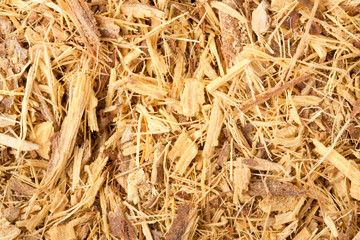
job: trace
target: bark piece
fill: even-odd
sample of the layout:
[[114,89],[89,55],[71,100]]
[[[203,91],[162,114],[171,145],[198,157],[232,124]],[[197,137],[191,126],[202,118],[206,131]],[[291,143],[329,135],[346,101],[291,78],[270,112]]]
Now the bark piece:
[[13,177],[9,180],[8,185],[8,187],[12,190],[20,194],[20,195],[27,196],[32,196],[36,191],[35,189],[28,185],[19,181],[19,180],[14,177]]
[[[247,37],[246,27],[242,25],[240,21],[236,18],[232,16],[225,11],[219,11],[219,15],[221,35],[222,44],[221,49],[225,59],[228,67],[232,67],[234,65],[236,58],[246,44],[250,43],[248,36]],[[225,0],[224,3],[235,9],[235,4],[233,4],[231,0]]]
[[194,228],[196,220],[197,214],[197,207],[190,203],[187,203],[180,205],[178,209],[178,214],[171,226],[171,227],[166,237],[166,240],[183,240],[190,239],[191,233]]
[[286,183],[284,183],[278,180],[267,180],[264,182],[260,180],[254,180],[256,181],[251,181],[249,185],[249,190],[246,192],[251,196],[260,196],[264,197],[271,196],[289,196],[296,197],[305,195],[305,190],[298,187],[292,184]]
[[20,214],[20,208],[16,207],[8,207],[10,208],[6,208],[3,212],[3,215],[6,219],[7,220],[12,223],[14,223],[18,218]]
[[296,28],[298,24],[299,18],[300,20],[301,15],[298,11],[294,10],[293,10],[286,19],[283,23],[283,26],[288,29]]
[[280,165],[264,159],[252,158],[239,158],[237,162],[234,164],[238,165],[242,164],[245,166],[251,168],[249,169],[264,171],[274,171],[278,172],[284,169],[283,168],[281,165]]
[[164,150],[166,148],[162,145],[158,145],[156,148],[154,155],[154,160],[152,168],[151,177],[151,182],[154,184],[158,184],[162,182],[164,175],[164,165],[163,167],[164,160]]
[[105,18],[97,18],[97,21],[99,25],[99,31],[102,37],[107,38],[113,38],[115,39],[119,37],[120,35],[120,28],[119,26],[115,24],[114,20],[107,18],[103,17]]
[[136,233],[130,221],[128,220],[127,219],[120,206],[117,206],[114,212],[110,212],[108,216],[109,220],[110,229],[110,233],[117,237],[118,237],[125,240],[130,240],[135,239],[137,238]]

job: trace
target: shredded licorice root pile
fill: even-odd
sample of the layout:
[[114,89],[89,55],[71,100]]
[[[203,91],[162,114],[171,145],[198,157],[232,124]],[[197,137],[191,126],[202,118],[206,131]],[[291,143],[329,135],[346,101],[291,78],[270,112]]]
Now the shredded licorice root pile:
[[275,240],[288,239],[301,240],[320,239],[359,240],[360,162],[360,0],[172,0],[0,0],[0,239],[126,239],[166,240],[185,239],[265,239]]

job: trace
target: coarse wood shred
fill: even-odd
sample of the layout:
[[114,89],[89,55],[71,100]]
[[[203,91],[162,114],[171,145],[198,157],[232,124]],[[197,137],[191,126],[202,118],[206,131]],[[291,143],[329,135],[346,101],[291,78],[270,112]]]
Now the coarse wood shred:
[[219,101],[215,98],[215,103],[213,108],[211,111],[210,119],[207,130],[207,134],[204,148],[203,153],[202,155],[207,158],[211,157],[213,153],[214,149],[218,144],[218,139],[223,124],[224,116],[221,109]]
[[191,235],[190,235],[195,226],[197,217],[197,207],[190,203],[185,203],[181,205],[180,205],[177,212],[177,216],[173,222],[169,231],[167,235],[166,236],[166,240],[183,240],[190,239]]
[[85,76],[84,72],[80,72],[74,80],[75,82],[71,94],[71,98],[70,105],[68,110],[68,114],[64,120],[61,127],[60,131],[52,141],[52,147],[50,159],[46,177],[43,184],[43,188],[47,188],[52,187],[52,185],[56,183],[67,163],[69,157],[72,151],[75,144],[76,138],[84,111],[88,100],[89,93],[91,88],[91,84]]
[[194,159],[198,152],[198,149],[195,143],[189,138],[185,132],[183,132],[178,138],[174,145],[172,149],[170,150],[168,155],[170,159],[176,163],[174,171],[179,173],[180,175],[184,174],[192,160]]
[[7,0],[0,2],[0,239],[101,239],[144,239],[149,240],[172,239],[247,239],[258,240],[313,239],[360,240],[357,204],[360,200],[360,75],[359,0],[214,0],[208,1],[126,0],[122,1],[94,0]]

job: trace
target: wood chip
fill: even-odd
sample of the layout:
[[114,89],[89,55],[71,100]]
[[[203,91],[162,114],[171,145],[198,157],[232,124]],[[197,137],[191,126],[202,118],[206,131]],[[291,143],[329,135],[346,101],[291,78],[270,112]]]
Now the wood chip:
[[181,96],[181,105],[183,109],[183,115],[190,117],[194,116],[199,112],[200,108],[205,101],[204,96],[204,84],[198,81],[193,79],[190,79],[185,82],[185,85],[184,90]]
[[198,152],[198,149],[195,143],[189,138],[185,132],[183,132],[178,138],[175,143],[172,149],[170,150],[168,155],[170,159],[174,162],[176,162],[174,171],[181,175],[182,175],[186,172],[187,168],[193,159],[194,159]]
[[220,107],[220,105],[217,99],[216,98],[215,103],[213,108],[211,111],[210,120],[208,126],[206,139],[204,148],[203,153],[202,152],[203,157],[208,158],[212,156],[214,148],[218,145],[218,139],[223,124],[224,116]]
[[121,11],[126,15],[135,17],[139,18],[150,17],[164,18],[166,17],[166,13],[158,8],[156,7],[150,6],[146,4],[135,2],[123,2],[121,6]]

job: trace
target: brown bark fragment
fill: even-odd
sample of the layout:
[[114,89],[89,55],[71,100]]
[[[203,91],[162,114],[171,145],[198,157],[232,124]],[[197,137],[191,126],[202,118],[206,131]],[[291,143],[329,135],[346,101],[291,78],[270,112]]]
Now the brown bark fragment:
[[[219,15],[221,34],[222,45],[221,48],[223,55],[226,61],[227,66],[230,67],[234,65],[236,57],[242,50],[245,45],[249,43],[249,40],[244,30],[244,26],[241,26],[240,21],[226,13],[219,11]],[[235,4],[230,0],[226,0],[223,2],[235,9]]]
[[122,211],[120,206],[117,206],[114,212],[110,212],[108,218],[109,218],[110,232],[112,234],[115,236],[120,238],[126,240],[136,239],[136,234],[132,225],[126,218],[123,212]]
[[301,189],[296,186],[292,184],[286,183],[276,180],[267,180],[264,182],[260,180],[254,180],[256,181],[251,181],[249,185],[249,190],[246,192],[251,196],[260,196],[264,197],[271,196],[290,196],[295,197],[305,195],[305,190]]
[[27,196],[32,196],[36,191],[35,189],[26,184],[21,182],[17,179],[13,177],[12,177],[9,182],[8,185],[9,188],[14,191],[22,195]]
[[353,123],[348,126],[348,131],[350,136],[352,140],[356,140],[360,139],[360,128],[357,128]]
[[320,26],[317,24],[319,23],[313,22],[310,27],[309,33],[313,35],[320,35],[322,32]]
[[6,208],[3,212],[3,215],[6,219],[7,220],[12,223],[14,223],[18,218],[20,214],[20,208],[16,207],[8,207],[10,208]]
[[292,11],[283,23],[282,25],[286,28],[289,29],[296,28],[298,24],[298,21],[301,16],[301,14],[297,11],[293,10],[295,11]]
[[228,141],[226,141],[223,146],[220,152],[218,157],[217,162],[219,165],[220,166],[222,167],[227,160],[228,160],[231,148],[230,149],[230,145]]
[[191,229],[193,226],[196,219],[197,213],[197,207],[192,205],[191,203],[186,203],[184,204],[179,206],[178,210],[178,214],[173,223],[166,238],[166,240],[183,240],[188,239]]
[[360,99],[358,99],[354,104],[353,109],[351,113],[351,117],[353,118],[354,117],[359,113],[360,113]]

